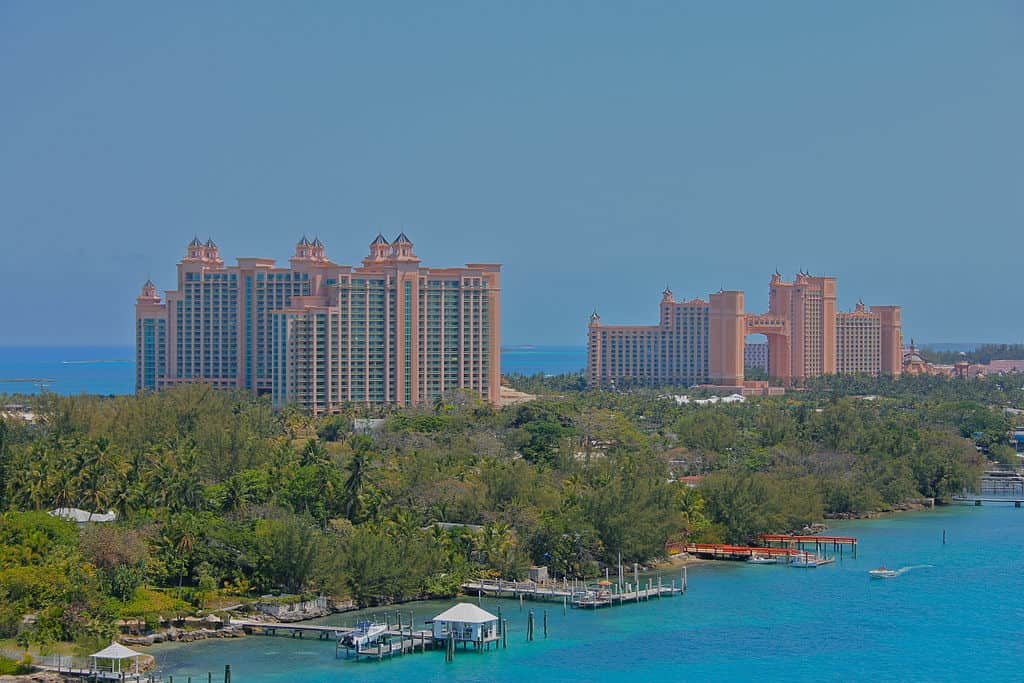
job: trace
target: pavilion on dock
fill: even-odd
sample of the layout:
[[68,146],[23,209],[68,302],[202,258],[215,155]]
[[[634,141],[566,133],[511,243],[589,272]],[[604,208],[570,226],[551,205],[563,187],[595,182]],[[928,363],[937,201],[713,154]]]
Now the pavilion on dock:
[[465,602],[457,604],[432,619],[434,641],[444,641],[452,638],[456,643],[461,641],[466,648],[471,642],[478,649],[489,648],[491,642],[497,643],[500,638],[499,625],[499,618],[474,604]]
[[[136,678],[140,675],[139,666],[139,659],[143,654],[114,641],[110,646],[89,656],[90,662],[90,671],[95,677],[104,678],[111,676],[118,678],[132,677]],[[128,666],[131,670],[125,669],[123,664],[124,660],[133,660],[133,665]]]

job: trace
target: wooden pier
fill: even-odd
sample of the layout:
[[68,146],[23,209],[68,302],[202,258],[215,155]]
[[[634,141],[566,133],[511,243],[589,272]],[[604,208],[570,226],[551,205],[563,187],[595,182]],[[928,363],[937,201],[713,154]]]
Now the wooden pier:
[[721,544],[686,544],[681,546],[679,551],[706,559],[737,560],[746,560],[754,556],[763,556],[787,558],[807,555],[807,551],[789,547],[776,548],[772,547],[758,547]]
[[463,583],[461,587],[467,596],[506,598],[523,600],[557,602],[579,608],[591,608],[606,607],[670,596],[682,593],[685,588],[684,578],[680,578],[667,585],[660,578],[656,581],[648,577],[646,588],[640,580],[625,583],[620,587],[607,580],[603,586],[599,581],[595,586],[582,582],[568,582],[545,584],[497,580],[481,580]]
[[97,671],[89,668],[61,667],[33,664],[33,670],[55,673],[68,678],[79,678],[89,681],[110,681],[138,683],[148,683],[152,678],[151,674],[121,672]]
[[[174,675],[166,675],[153,672],[145,673],[113,672],[96,671],[90,668],[58,666],[39,664],[33,664],[33,670],[60,674],[62,680],[73,678],[80,678],[86,683],[93,683],[101,681],[110,681],[120,683],[174,683]],[[179,681],[187,680],[204,681],[208,683],[231,683],[231,665],[225,665],[223,676],[208,671],[205,675],[187,676],[179,675]]]
[[813,544],[817,553],[831,546],[834,552],[843,553],[844,548],[850,547],[856,559],[858,542],[856,537],[811,535],[768,534],[760,534],[758,540],[770,548],[777,543],[781,547],[795,547],[803,551],[805,545],[809,546]]
[[435,644],[432,630],[414,630],[410,628],[403,630],[389,630],[384,632],[376,642],[355,648],[349,648],[342,645],[340,639],[337,643],[335,653],[336,659],[343,651],[348,657],[377,659],[378,661],[398,655],[424,652],[428,649],[433,649]]
[[967,496],[953,496],[952,499],[955,502],[965,504],[972,504],[976,506],[982,506],[983,503],[1005,503],[1003,504],[1013,503],[1014,507],[1021,508],[1024,499],[1017,498],[995,497]]
[[339,639],[354,630],[350,627],[326,625],[316,625],[300,623],[288,623],[266,622],[231,619],[230,624],[242,627],[247,634],[277,635],[278,630],[293,637],[303,638],[307,631],[322,640]]
[[344,652],[346,656],[358,659],[362,657],[379,660],[397,655],[425,651],[434,647],[433,633],[429,630],[416,630],[410,625],[405,627],[397,626],[383,631],[375,642],[354,648],[344,646],[341,641],[343,637],[358,630],[354,627],[292,623],[265,622],[233,619],[230,623],[242,627],[246,633],[274,636],[279,632],[302,639],[307,632],[321,640],[335,640],[335,656],[339,657]]

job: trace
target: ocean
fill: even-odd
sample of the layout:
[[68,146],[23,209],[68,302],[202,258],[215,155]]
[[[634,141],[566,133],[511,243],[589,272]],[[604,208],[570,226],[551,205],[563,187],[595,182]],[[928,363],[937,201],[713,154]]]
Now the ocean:
[[[786,680],[988,681],[1016,679],[1024,665],[1024,573],[1024,510],[1003,505],[974,508],[957,506],[872,520],[833,523],[833,532],[859,537],[858,558],[846,555],[836,563],[812,569],[724,562],[706,563],[688,568],[689,591],[683,596],[595,611],[569,609],[564,616],[561,605],[526,602],[524,612],[514,600],[483,599],[483,608],[495,613],[500,605],[509,623],[508,649],[479,653],[458,651],[453,663],[446,663],[442,651],[400,656],[383,662],[336,659],[333,641],[262,636],[150,647],[162,672],[180,680],[205,680],[208,670],[220,675],[229,663],[236,683],[321,683],[329,681],[577,681]],[[387,610],[414,616],[417,627],[455,602],[449,600],[401,605]],[[527,610],[537,612],[538,633],[543,610],[548,609],[550,638],[525,642]],[[866,571],[883,563],[892,569],[909,568],[895,579],[872,580]],[[321,619],[321,623],[350,624],[360,616],[353,612]],[[383,616],[383,610],[368,610],[366,614]],[[679,572],[665,571],[666,582]]]
[[[0,347],[0,394],[37,393],[42,390],[69,395],[88,393],[104,395],[127,394],[134,391],[135,377],[134,346],[89,347],[70,346],[66,347]],[[581,371],[586,363],[584,347],[560,346],[509,346],[501,350],[502,372],[508,374],[557,374]],[[36,381],[14,381],[10,380],[40,380]]]

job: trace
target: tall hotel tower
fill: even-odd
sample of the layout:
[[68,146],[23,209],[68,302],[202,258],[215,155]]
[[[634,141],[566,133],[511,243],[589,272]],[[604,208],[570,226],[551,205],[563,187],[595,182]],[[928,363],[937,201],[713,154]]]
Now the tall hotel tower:
[[379,234],[361,267],[342,266],[327,259],[323,242],[301,238],[287,267],[278,267],[273,259],[240,258],[235,266],[225,266],[213,241],[192,240],[178,268],[178,287],[162,301],[152,281],[145,284],[136,304],[137,390],[159,389],[181,383],[202,382],[221,388],[246,388],[258,394],[271,394],[275,405],[293,404],[318,413],[330,412],[345,403],[412,405],[426,403],[452,389],[470,389],[496,404],[500,389],[500,264],[469,264],[462,268],[423,268],[404,232],[392,244]]
[[744,292],[723,290],[710,295],[709,299],[676,302],[670,290],[663,293],[660,324],[648,326],[605,326],[597,314],[592,314],[588,331],[588,383],[598,385],[624,380],[671,384],[698,384],[708,382],[724,387],[743,388],[745,338],[753,333],[767,336],[768,376],[779,384],[792,385],[820,375],[842,373],[901,374],[902,365],[901,312],[899,306],[865,306],[861,301],[852,312],[836,311],[836,278],[818,277],[800,272],[792,282],[785,282],[778,272],[771,276],[768,313],[758,314],[744,312]]

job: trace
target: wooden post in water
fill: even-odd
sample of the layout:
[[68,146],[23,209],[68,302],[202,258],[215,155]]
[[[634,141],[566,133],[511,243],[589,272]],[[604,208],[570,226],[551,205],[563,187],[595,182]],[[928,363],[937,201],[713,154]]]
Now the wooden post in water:
[[942,536],[942,544],[946,544],[946,531],[947,530],[943,529]]
[[528,614],[527,631],[527,641],[529,642],[533,641],[534,629],[534,611],[531,609]]
[[684,564],[683,570],[682,585],[682,591],[685,592],[688,586],[687,583],[687,568]]
[[502,641],[502,645],[503,649],[507,649],[507,620],[503,620],[502,623],[501,633]]
[[[623,570],[621,554],[621,549],[618,553],[618,581],[619,591],[622,592],[623,580]],[[621,598],[620,601],[621,604]]]
[[546,608],[543,612],[543,631],[545,640],[548,636],[548,612]]
[[566,615],[567,611],[567,596],[563,594],[563,616]]
[[231,665],[229,664],[225,666],[224,683],[231,683]]

